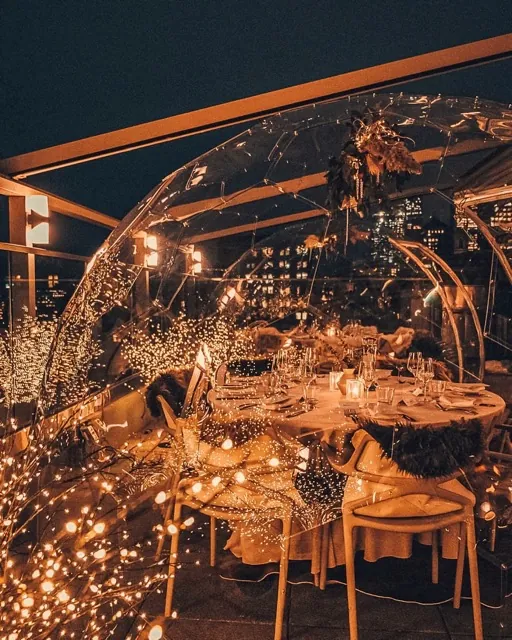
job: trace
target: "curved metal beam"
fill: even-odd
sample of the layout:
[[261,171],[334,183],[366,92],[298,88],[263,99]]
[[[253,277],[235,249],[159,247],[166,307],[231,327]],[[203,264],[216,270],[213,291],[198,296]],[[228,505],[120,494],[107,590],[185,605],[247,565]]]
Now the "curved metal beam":
[[419,258],[415,255],[413,251],[405,246],[401,245],[400,242],[390,237],[389,240],[394,247],[398,249],[415,263],[427,277],[438,291],[440,297],[446,310],[455,340],[457,352],[459,371],[459,382],[463,382],[464,367],[464,363],[462,347],[458,330],[456,324],[454,316],[445,293],[439,285],[441,284]]
[[486,239],[491,246],[496,255],[508,278],[510,283],[512,284],[512,267],[501,247],[487,225],[472,208],[465,204],[456,202],[456,207],[464,212],[476,225],[478,229]]
[[477,335],[479,346],[479,379],[483,380],[485,369],[485,352],[484,337],[479,317],[473,302],[464,285],[458,276],[447,263],[430,249],[421,243],[410,241],[402,241],[398,242],[406,247],[415,248],[446,271],[446,272],[456,285],[461,292],[471,314]]

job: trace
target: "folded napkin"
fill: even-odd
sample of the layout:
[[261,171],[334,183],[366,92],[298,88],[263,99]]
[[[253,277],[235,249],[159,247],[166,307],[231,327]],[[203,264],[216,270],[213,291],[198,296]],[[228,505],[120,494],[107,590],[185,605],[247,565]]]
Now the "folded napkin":
[[446,388],[451,391],[458,393],[473,394],[477,394],[482,392],[486,389],[488,385],[481,383],[448,383]]
[[416,393],[404,395],[399,402],[399,404],[402,403],[408,407],[411,407],[423,402],[424,401],[417,396],[421,394],[421,390],[420,389],[420,394],[416,394]]
[[441,396],[438,400],[439,405],[444,409],[465,409],[474,407],[474,400],[464,398],[450,399],[445,396]]
[[222,388],[217,391],[217,400],[226,400],[241,399],[252,398],[256,397],[257,393],[256,387],[248,387],[244,388]]
[[274,411],[286,408],[292,406],[295,402],[294,398],[287,397],[282,398],[270,398],[265,400],[262,404],[263,408],[267,410]]

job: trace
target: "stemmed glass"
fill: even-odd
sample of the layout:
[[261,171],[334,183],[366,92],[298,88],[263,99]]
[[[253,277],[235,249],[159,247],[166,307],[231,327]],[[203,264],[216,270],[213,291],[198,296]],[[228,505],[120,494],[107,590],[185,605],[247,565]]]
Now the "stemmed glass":
[[422,353],[418,352],[413,352],[408,355],[407,368],[414,378],[416,385],[418,381],[418,377],[417,373],[421,366],[423,359]]
[[310,388],[316,377],[316,374],[314,360],[306,354],[300,365],[300,378],[302,383],[304,403],[309,410],[309,406],[312,402]]
[[359,374],[359,378],[363,383],[365,390],[365,402],[364,406],[367,407],[369,406],[369,392],[370,388],[375,381],[376,377],[376,373],[375,364],[373,361],[363,361],[360,365]]
[[427,402],[427,390],[429,382],[434,378],[434,364],[432,358],[427,358],[426,360],[422,360],[420,366],[417,370],[417,376],[418,380],[422,383],[423,389],[424,403]]
[[288,366],[288,361],[287,354],[284,350],[280,349],[274,356],[272,363],[272,386],[274,391],[277,392],[282,388],[284,382],[284,378],[286,374]]

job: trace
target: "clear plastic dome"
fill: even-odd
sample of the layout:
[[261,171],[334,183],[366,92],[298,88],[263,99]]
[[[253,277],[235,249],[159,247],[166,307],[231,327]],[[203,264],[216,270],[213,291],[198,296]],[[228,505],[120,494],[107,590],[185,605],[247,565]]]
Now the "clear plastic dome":
[[[200,341],[209,341],[219,361],[229,355],[243,356],[249,348],[246,338],[251,327],[264,325],[286,331],[312,322],[323,327],[358,320],[388,334],[401,325],[429,331],[450,348],[451,362],[460,378],[483,375],[484,337],[509,349],[501,323],[508,327],[510,303],[510,268],[512,196],[507,196],[511,174],[512,111],[499,104],[477,99],[389,94],[339,99],[282,113],[266,119],[170,174],[127,216],[98,251],[62,317],[47,371],[42,409],[45,413],[72,403],[97,386],[102,386],[129,372],[142,375],[145,381],[160,370],[188,363]],[[371,111],[392,126],[423,170],[389,193],[389,207],[371,201],[365,211],[328,206],[327,174],[331,157],[338,157],[346,141],[348,125]]]

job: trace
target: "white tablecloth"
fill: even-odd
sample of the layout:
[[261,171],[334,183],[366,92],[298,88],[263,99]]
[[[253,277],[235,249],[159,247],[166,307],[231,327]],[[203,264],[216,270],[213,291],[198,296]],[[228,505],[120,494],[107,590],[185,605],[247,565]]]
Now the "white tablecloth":
[[[288,434],[301,439],[314,437],[336,443],[341,448],[346,436],[356,429],[356,423],[344,414],[346,409],[355,409],[357,405],[346,401],[339,390],[329,391],[327,378],[319,378],[317,386],[317,403],[314,409],[298,416],[287,418],[280,413],[265,410],[259,406],[238,412],[239,405],[247,404],[248,400],[218,400],[215,393],[210,396],[215,409],[235,414],[272,416],[276,424]],[[414,421],[410,423],[416,427],[431,425],[440,427],[451,422],[478,418],[487,432],[491,431],[493,425],[502,415],[505,408],[505,401],[495,394],[486,391],[477,396],[467,396],[475,399],[475,413],[471,414],[460,410],[443,411],[430,403],[402,408]],[[279,543],[268,542],[273,537],[264,531],[255,531],[248,525],[240,525],[234,531],[226,547],[248,564],[260,564],[279,560],[280,552]],[[389,533],[359,528],[357,542],[358,549],[364,549],[365,559],[371,562],[386,556],[405,558],[411,556],[413,536],[407,534]],[[329,549],[329,566],[344,564],[343,533],[341,519],[339,516],[330,526]],[[299,534],[300,527],[296,525],[291,544],[290,558],[300,560],[311,559],[312,536],[311,531]],[[447,558],[456,558],[458,546],[458,526],[441,532],[442,555]],[[411,393],[412,386],[408,383],[398,384],[396,377],[380,382],[381,386],[389,386],[395,389],[394,405],[401,411],[400,400]],[[396,422],[378,414],[372,418],[379,423],[391,425]],[[290,394],[299,397],[302,391],[300,385],[290,390]],[[419,538],[422,542],[429,543],[430,533]],[[368,398],[371,405],[375,403],[375,392]],[[313,565],[313,572],[318,571],[318,566]],[[279,523],[274,523],[271,527],[279,527]]]

